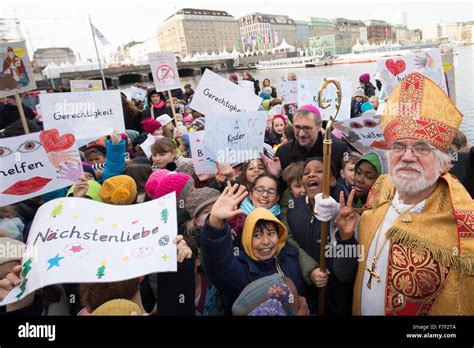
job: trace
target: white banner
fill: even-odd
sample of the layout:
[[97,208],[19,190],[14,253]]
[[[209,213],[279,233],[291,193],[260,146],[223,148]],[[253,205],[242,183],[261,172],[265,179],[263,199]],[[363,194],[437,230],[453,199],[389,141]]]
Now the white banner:
[[204,143],[206,131],[195,131],[188,133],[190,144],[192,158],[195,171],[196,174],[216,174],[216,166],[215,161],[211,160],[205,149]]
[[31,227],[22,262],[22,284],[12,289],[0,305],[16,302],[35,290],[52,284],[116,282],[158,272],[175,272],[177,268],[176,246],[173,241],[177,234],[176,196],[174,192],[161,198],[137,205],[119,206],[102,203],[87,199],[70,197],[52,200],[42,205],[37,212]]
[[70,134],[59,135],[57,130],[54,129],[15,137],[0,139],[0,206],[8,205],[47,193],[52,191],[72,185],[82,177],[83,170],[79,153],[74,136]]
[[75,92],[94,91],[102,91],[103,89],[102,81],[100,80],[70,80],[70,84],[71,92]]
[[[218,115],[230,113],[238,113],[248,111],[257,111],[262,102],[261,98],[252,93],[247,89],[241,87],[233,83],[208,69],[207,69],[203,75],[201,80],[195,91],[190,107],[205,115],[216,114]],[[209,125],[206,120],[206,127]]]
[[[316,106],[321,112],[322,119],[328,121],[335,110],[335,105],[337,98],[336,88],[334,84],[329,84],[323,93],[323,101],[326,105],[328,102],[331,106],[326,109],[319,108],[319,91],[324,81],[325,80],[298,80],[298,106],[300,107],[304,105],[309,104]],[[351,83],[342,79],[335,79],[340,82],[342,95],[342,103],[336,119],[340,121],[350,119],[352,91],[352,87]]]
[[57,128],[62,133],[71,133],[75,135],[77,139],[84,139],[97,138],[111,134],[115,130],[121,133],[125,133],[125,126],[120,91],[118,90],[110,91],[98,91],[94,93],[86,92],[56,93],[44,94],[40,94],[40,100],[42,111],[42,116],[45,129]]
[[163,52],[159,53],[148,53],[150,67],[155,85],[157,92],[181,88],[179,76],[174,54],[173,52]]

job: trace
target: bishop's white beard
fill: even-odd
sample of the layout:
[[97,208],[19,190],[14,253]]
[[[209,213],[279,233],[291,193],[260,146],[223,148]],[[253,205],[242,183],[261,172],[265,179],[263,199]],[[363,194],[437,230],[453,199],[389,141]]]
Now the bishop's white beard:
[[[407,193],[412,194],[410,195],[416,194],[434,185],[439,178],[440,168],[440,162],[435,158],[435,172],[432,178],[425,179],[424,175],[424,171],[420,164],[416,163],[406,163],[402,162],[396,165],[393,169],[391,175],[391,179],[398,192]],[[406,168],[415,169],[417,173],[410,174],[400,173],[399,171]]]

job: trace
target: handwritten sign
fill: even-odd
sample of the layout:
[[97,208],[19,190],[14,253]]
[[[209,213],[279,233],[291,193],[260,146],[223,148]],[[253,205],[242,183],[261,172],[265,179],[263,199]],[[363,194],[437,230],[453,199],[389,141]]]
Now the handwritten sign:
[[71,134],[63,134],[61,137],[56,129],[44,131],[0,140],[0,207],[28,199],[58,189],[72,185],[82,177],[83,171],[79,153],[76,146],[75,137]]
[[[331,106],[326,109],[319,108],[319,91],[324,81],[325,80],[298,80],[298,106],[300,107],[304,105],[309,104],[316,106],[321,112],[322,119],[328,121],[333,113],[335,108],[335,104],[337,100],[336,88],[334,84],[329,84],[323,93],[323,103],[329,103]],[[352,88],[352,84],[345,80],[335,78],[340,82],[342,93],[342,103],[336,120],[343,120],[350,119]]]
[[144,101],[146,97],[147,91],[141,88],[139,88],[132,86],[130,89],[131,99],[133,99],[139,101]]
[[205,115],[215,114],[238,113],[248,111],[257,111],[263,99],[254,94],[222,77],[208,69],[207,68],[195,91],[190,107]]
[[239,86],[245,89],[249,92],[255,94],[255,91],[254,82],[246,80],[240,80],[238,83]]
[[83,139],[98,138],[112,133],[114,129],[124,134],[125,128],[120,91],[116,90],[111,91],[82,92],[41,94],[40,99],[42,110],[42,116],[45,129],[57,128],[62,133],[73,133],[78,140]]
[[440,50],[439,48],[436,48],[408,55],[378,60],[377,65],[378,73],[382,83],[384,96],[389,96],[393,90],[409,73],[418,72],[434,81],[437,84],[447,93],[447,90],[443,67]]
[[[35,290],[52,284],[113,282],[129,279],[156,272],[173,272],[177,271],[176,246],[172,243],[177,233],[176,195],[172,193],[161,198],[137,205],[123,206],[110,205],[86,199],[69,197],[52,200],[41,206],[34,217],[22,262],[22,284],[12,289],[0,305],[16,302]],[[149,214],[150,210],[157,214]]]
[[213,136],[207,136],[204,145],[204,150],[209,154],[209,158],[227,164],[244,162],[252,159],[259,158],[263,150],[264,135],[265,131],[267,117],[265,111],[255,111],[251,112],[229,113],[220,115],[212,114],[206,116],[206,135],[212,134]]
[[204,146],[205,140],[206,131],[196,131],[188,134],[189,136],[190,145],[192,158],[195,171],[196,174],[216,174],[216,165],[214,161],[210,159],[210,157],[207,153]]
[[372,116],[362,116],[340,122],[335,122],[333,127],[340,131],[346,140],[360,152],[364,154],[372,151],[375,149],[385,149],[385,140],[380,123],[381,115],[374,115]]
[[174,54],[173,52],[162,52],[160,53],[149,53],[148,55],[153,78],[155,85],[157,92],[181,88],[179,76]]
[[30,63],[28,53],[26,47],[25,42],[12,42],[8,43],[0,43],[0,62],[2,69],[0,75],[0,98],[35,89],[36,85]]
[[102,81],[100,80],[70,80],[70,84],[71,92],[75,92],[94,91],[102,91],[103,89]]
[[281,81],[279,85],[279,90],[278,94],[283,97],[283,103],[286,104],[293,104],[298,102],[298,81]]

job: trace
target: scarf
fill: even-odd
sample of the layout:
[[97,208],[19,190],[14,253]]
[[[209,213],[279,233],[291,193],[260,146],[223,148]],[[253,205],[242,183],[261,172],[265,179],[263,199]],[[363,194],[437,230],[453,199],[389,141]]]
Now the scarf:
[[[247,216],[253,211],[257,208],[253,205],[248,197],[246,197],[241,203],[239,208],[243,211],[245,216]],[[274,216],[279,216],[280,212],[280,206],[277,202],[276,204],[272,206],[269,210]]]
[[163,108],[164,104],[165,106],[165,102],[166,101],[162,100],[158,103],[152,103],[154,109],[159,109]]

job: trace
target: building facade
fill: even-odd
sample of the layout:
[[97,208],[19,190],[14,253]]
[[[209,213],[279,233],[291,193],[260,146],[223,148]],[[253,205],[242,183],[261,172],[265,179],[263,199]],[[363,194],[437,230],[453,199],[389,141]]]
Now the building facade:
[[310,33],[310,37],[316,37],[328,35],[335,34],[335,26],[332,21],[326,18],[318,17],[310,17],[310,24],[309,29]]
[[74,64],[76,61],[76,57],[72,49],[68,47],[52,47],[50,48],[42,48],[35,50],[33,57],[33,62],[36,67],[42,67],[46,66],[51,63],[53,63],[57,65],[61,65],[63,63],[67,63]]
[[232,16],[225,11],[196,9],[184,8],[169,17],[159,26],[158,35],[159,46],[162,51],[170,51],[183,55],[207,52],[208,53],[218,53],[224,49],[231,50],[235,47],[239,50],[240,40],[238,21]]
[[294,24],[295,22],[297,37],[296,46],[300,48],[304,48],[308,47],[310,35],[309,27],[309,23],[305,21],[294,20]]
[[378,20],[369,20],[364,22],[367,28],[367,39],[370,44],[379,44],[379,43],[395,41],[395,37],[391,27],[386,21]]
[[357,20],[351,20],[343,18],[336,18],[332,20],[335,27],[336,33],[350,33],[352,37],[352,44],[354,45],[358,42],[362,44],[367,42],[367,28],[363,21]]
[[294,21],[287,16],[283,15],[276,15],[257,13],[253,13],[240,17],[239,20],[240,34],[243,50],[268,49],[278,46],[284,40],[291,45],[297,45],[297,29]]
[[315,37],[311,37],[309,41],[309,52],[311,56],[335,56],[339,54],[352,53],[352,40],[353,38],[352,33],[339,33],[337,34],[327,35]]

